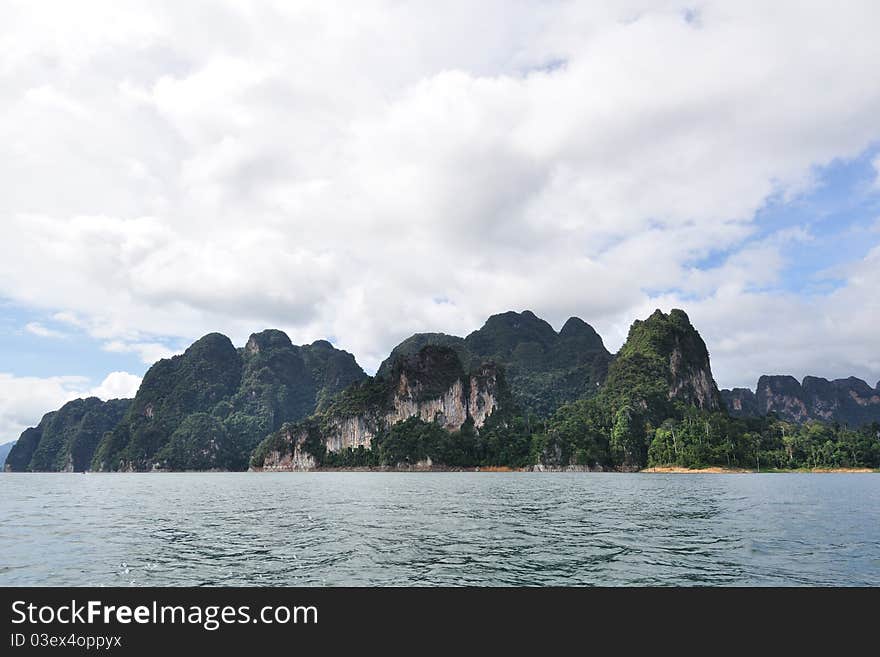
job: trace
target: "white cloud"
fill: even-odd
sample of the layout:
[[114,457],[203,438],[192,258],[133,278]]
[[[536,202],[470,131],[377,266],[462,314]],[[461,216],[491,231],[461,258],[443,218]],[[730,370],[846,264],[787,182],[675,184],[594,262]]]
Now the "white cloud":
[[0,441],[5,442],[17,439],[24,429],[35,424],[45,412],[56,409],[65,402],[76,397],[75,390],[84,388],[89,382],[85,377],[63,376],[43,378],[33,377],[18,377],[5,373],[0,373]]
[[59,92],[58,90],[48,85],[44,85],[27,90],[24,95],[24,102],[38,108],[46,108],[51,111],[56,110],[60,110],[80,119],[84,119],[88,116],[89,112],[83,105]]
[[92,388],[87,395],[97,397],[103,400],[126,398],[133,398],[136,393],[141,382],[141,377],[122,371],[116,371],[108,374],[98,387]]
[[[329,336],[372,369],[398,340],[419,329],[468,333],[493,312],[529,307],[558,325],[573,313],[596,325],[611,347],[619,344],[631,319],[668,301],[687,307],[710,344],[721,384],[740,383],[769,368],[814,367],[818,374],[856,364],[880,376],[870,357],[880,346],[868,313],[849,312],[850,340],[838,347],[833,334],[843,302],[867,293],[857,265],[842,289],[830,297],[805,300],[774,292],[792,242],[755,241],[755,213],[773,193],[790,198],[814,184],[815,166],[856,155],[880,138],[880,87],[871,84],[880,55],[877,3],[818,4],[701,2],[695,19],[686,21],[686,3],[633,1],[599,3],[444,3],[442,8],[383,2],[359,2],[357,12],[323,3],[220,5],[100,3],[43,13],[23,2],[0,14],[1,139],[9,155],[0,162],[5,193],[0,198],[0,295],[58,314],[55,320],[79,326],[113,350],[137,352],[146,363],[168,353],[161,336],[192,338],[217,329],[241,344],[250,331],[277,325],[299,342]],[[789,309],[785,342],[760,339],[771,310]],[[732,254],[717,269],[699,272],[692,264],[719,251]]]
[[838,273],[845,276],[846,283],[831,293],[821,296],[803,296],[777,291],[752,291],[734,283],[720,285],[709,297],[685,302],[673,294],[659,300],[666,307],[677,306],[687,308],[690,317],[708,343],[715,377],[725,387],[754,387],[759,374],[790,374],[799,379],[809,374],[830,378],[861,377],[873,387],[880,376],[880,352],[877,348],[876,320],[880,315],[880,298],[874,291],[880,287],[880,247],[875,247],[865,256]]
[[65,337],[65,333],[52,329],[48,328],[37,322],[31,322],[26,324],[24,328],[27,332],[39,337],[50,338],[61,338]]
[[52,315],[52,319],[58,322],[66,324],[78,328],[84,328],[84,324],[76,314],[68,311],[63,311],[61,312],[57,312]]
[[128,343],[120,341],[112,341],[102,345],[105,351],[120,353],[136,353],[141,359],[143,363],[150,365],[163,358],[169,358],[179,352],[177,352],[160,343],[143,342],[137,343]]
[[80,376],[30,377],[20,377],[7,373],[0,372],[0,442],[4,443],[16,439],[25,428],[36,425],[45,413],[59,408],[68,401],[81,397],[96,396],[104,400],[108,399],[133,396],[140,383],[141,378],[124,372],[111,372],[97,387],[91,386],[88,378]]

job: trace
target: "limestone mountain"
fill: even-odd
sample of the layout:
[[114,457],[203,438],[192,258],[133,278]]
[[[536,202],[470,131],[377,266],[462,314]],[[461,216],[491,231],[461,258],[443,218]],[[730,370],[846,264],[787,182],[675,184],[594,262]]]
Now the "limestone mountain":
[[632,324],[626,341],[609,367],[607,379],[601,393],[616,408],[629,404],[646,413],[649,418],[659,421],[674,414],[673,407],[675,403],[694,406],[700,409],[715,410],[722,408],[721,396],[711,372],[709,353],[703,340],[683,310],[674,309],[667,315],[658,309],[645,320],[637,320]]
[[15,440],[7,443],[0,445],[0,472],[5,468],[5,462],[8,455],[12,448],[15,444]]
[[467,372],[457,349],[449,346],[438,346],[428,343],[413,354],[399,355],[384,376],[372,378],[351,387],[340,395],[321,412],[301,423],[286,425],[264,441],[255,451],[251,462],[252,468],[264,470],[310,470],[327,463],[327,455],[352,450],[374,450],[379,460],[383,438],[399,424],[412,420],[420,425],[430,425],[428,433],[435,436],[460,432],[464,427],[479,431],[502,406],[509,406],[509,397],[502,372],[493,363],[484,363]]
[[684,311],[674,308],[668,315],[658,309],[645,320],[637,320],[631,325],[627,339],[609,366],[607,376],[598,394],[593,399],[583,399],[561,407],[550,420],[546,438],[540,444],[540,461],[558,466],[574,464],[635,470],[647,464],[652,431],[666,421],[679,421],[690,408],[704,413],[721,409],[720,394],[712,376],[708,351],[704,342]]
[[282,331],[268,330],[251,336],[244,348],[236,349],[227,337],[217,333],[208,334],[194,343],[181,355],[159,361],[149,369],[126,416],[100,443],[91,463],[94,470],[199,469],[243,469],[250,452],[259,441],[287,421],[296,421],[312,413],[322,403],[350,385],[367,377],[351,355],[323,341],[296,347]]
[[95,449],[105,432],[112,430],[120,421],[127,411],[131,403],[129,399],[102,401],[95,397],[84,399],[76,399],[65,404],[58,410],[45,414],[37,426],[24,431],[6,458],[6,469],[13,472],[36,471],[82,471],[89,468]]
[[475,367],[484,362],[493,362],[503,368],[515,402],[524,410],[540,416],[549,415],[561,404],[594,394],[605,377],[611,357],[598,334],[590,325],[575,317],[570,318],[558,333],[545,321],[528,310],[519,313],[511,311],[491,316],[480,329],[463,338],[440,333],[422,333],[411,336],[398,345],[378,369],[377,377],[387,376],[393,364],[399,357],[413,354],[426,345],[452,347],[466,367]]
[[[635,470],[650,464],[769,464],[782,468],[826,464],[876,467],[880,460],[879,425],[853,430],[833,424],[865,424],[880,418],[880,383],[875,390],[859,379],[828,381],[819,378],[761,377],[756,393],[741,389],[720,393],[713,379],[707,347],[684,311],[676,309],[635,321],[620,352],[611,356],[597,333],[579,318],[570,318],[558,332],[530,311],[500,313],[465,338],[438,333],[419,333],[398,344],[373,377],[368,377],[349,354],[324,341],[296,347],[282,331],[268,330],[252,334],[244,346],[236,348],[226,336],[212,332],[194,343],[182,354],[153,364],[133,400],[76,400],[44,416],[39,425],[25,431],[10,452],[5,467],[13,471],[96,470],[304,470],[341,467],[424,468],[515,467]],[[804,423],[794,441],[791,429],[767,413]]]
[[462,364],[469,364],[474,357],[466,347],[464,338],[443,333],[427,333],[417,333],[409,337],[393,348],[390,354],[380,365],[376,373],[376,378],[386,378],[391,375],[391,371],[397,361],[402,358],[415,355],[426,346],[447,347],[455,351]]
[[761,376],[754,392],[744,387],[720,391],[731,416],[740,417],[761,417],[772,413],[785,420],[800,423],[812,420],[840,423],[855,427],[880,421],[880,382],[873,389],[864,381],[854,377],[832,380],[811,376],[806,377],[799,383],[793,376]]

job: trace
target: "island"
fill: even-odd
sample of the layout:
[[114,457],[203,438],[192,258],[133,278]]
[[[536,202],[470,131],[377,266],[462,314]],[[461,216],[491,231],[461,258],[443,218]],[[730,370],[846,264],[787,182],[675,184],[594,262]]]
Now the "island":
[[880,389],[855,378],[828,381],[819,377],[762,376],[755,389],[719,390],[713,378],[707,346],[683,309],[635,320],[620,351],[610,354],[598,333],[585,321],[572,316],[559,331],[530,311],[497,313],[465,338],[439,333],[417,333],[395,347],[373,376],[368,376],[352,355],[323,340],[295,346],[284,332],[272,329],[253,334],[244,346],[236,348],[226,336],[213,332],[196,341],[183,354],[156,362],[147,372],[134,399],[102,401],[96,398],[73,400],[21,434],[5,459],[7,472],[65,471],[69,472],[399,470],[729,472],[752,471],[872,471],[880,468]]

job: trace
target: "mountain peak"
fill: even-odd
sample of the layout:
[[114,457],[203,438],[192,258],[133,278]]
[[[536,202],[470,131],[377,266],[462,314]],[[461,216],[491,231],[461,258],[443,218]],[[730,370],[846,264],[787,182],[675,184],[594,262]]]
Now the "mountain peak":
[[516,330],[532,326],[552,329],[549,323],[539,317],[530,310],[527,309],[520,312],[512,311],[508,311],[489,316],[483,328],[490,326],[505,326]]
[[760,394],[763,391],[783,391],[800,390],[802,386],[800,382],[794,377],[789,375],[761,375],[758,381],[756,390],[756,394]]
[[401,356],[394,363],[391,377],[392,385],[397,389],[404,386],[417,391],[417,395],[422,398],[438,396],[451,387],[455,381],[464,378],[465,368],[455,348],[428,344],[414,354]]
[[398,344],[377,370],[376,378],[387,378],[391,373],[394,363],[402,356],[415,354],[426,345],[446,346],[454,349],[466,370],[472,372],[480,363],[493,362],[503,369],[506,382],[517,403],[527,410],[540,414],[548,414],[561,404],[595,394],[598,384],[604,380],[611,357],[595,330],[577,317],[570,318],[559,332],[529,309],[521,312],[509,311],[490,316],[481,328],[472,332],[465,338],[439,333],[417,333]]
[[860,395],[870,395],[875,391],[863,380],[855,376],[851,376],[843,379],[836,379],[830,383],[834,386],[839,389],[856,391],[855,392]]
[[192,356],[212,352],[235,351],[235,348],[229,338],[224,334],[216,332],[212,332],[205,335],[194,342],[185,350],[184,355],[188,355]]
[[691,327],[692,325],[688,315],[683,309],[674,308],[670,311],[669,315],[669,319],[683,326]]
[[675,324],[682,328],[692,327],[689,317],[684,310],[677,308],[671,309],[668,314],[657,308],[650,316],[643,321],[646,322],[670,322]]
[[559,336],[549,323],[538,317],[530,310],[520,312],[510,311],[490,316],[485,323],[483,327],[467,336],[466,341],[469,347],[478,353],[499,356],[509,356],[522,342],[531,342],[545,347],[555,342]]
[[601,344],[601,338],[592,326],[578,317],[572,316],[566,321],[560,330],[559,335],[564,338],[577,337],[583,337],[596,338]]
[[267,349],[284,348],[288,349],[292,347],[292,343],[288,335],[279,329],[267,329],[260,332],[252,334],[245,346],[245,352],[251,354],[255,354]]
[[320,339],[312,342],[310,346],[313,348],[326,349],[334,349],[333,345],[328,340]]
[[434,376],[441,372],[448,373],[453,379],[464,375],[464,367],[455,350],[450,347],[428,344],[414,354],[400,357],[395,364],[394,369],[395,374],[405,374],[418,377]]
[[764,375],[759,378],[754,394],[749,390],[724,391],[722,395],[731,414],[735,416],[758,417],[773,413],[785,420],[795,422],[814,420],[826,422],[841,422],[854,427],[876,421],[880,416],[880,382],[876,388],[872,388],[864,380],[854,377],[830,380],[814,376],[805,376],[801,382],[791,375]]
[[464,338],[443,333],[416,333],[403,341],[394,348],[390,354],[380,365],[375,375],[380,378],[385,378],[390,375],[395,364],[399,358],[416,353],[426,345],[447,346],[456,349],[463,364],[468,365],[472,359],[464,344]]
[[[668,315],[657,309],[644,321],[637,320],[632,324],[627,339],[609,369],[608,382],[610,394],[626,399],[646,408],[662,409],[664,405],[673,400],[678,400],[711,410],[721,407],[721,397],[711,373],[708,351],[704,342],[684,311],[674,308]],[[635,392],[637,384],[643,390]]]

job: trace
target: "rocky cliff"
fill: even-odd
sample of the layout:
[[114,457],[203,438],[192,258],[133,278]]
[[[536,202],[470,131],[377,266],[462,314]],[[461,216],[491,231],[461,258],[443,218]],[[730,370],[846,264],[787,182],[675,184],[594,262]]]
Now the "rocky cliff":
[[674,308],[668,315],[658,310],[645,320],[637,320],[632,324],[626,341],[610,366],[602,394],[616,410],[628,404],[647,414],[649,418],[660,421],[673,415],[672,407],[676,402],[708,410],[716,410],[722,407],[721,395],[712,375],[708,351],[704,342],[684,311]]
[[277,432],[265,440],[257,449],[260,454],[259,465],[251,468],[257,470],[275,472],[309,471],[318,468],[318,463],[312,451],[316,451],[321,442],[321,438],[316,424],[309,422],[303,422],[298,424],[285,425]]
[[252,461],[252,468],[266,470],[291,470],[314,469],[316,465],[315,452],[339,452],[346,449],[371,448],[376,437],[393,426],[412,418],[435,425],[450,433],[459,431],[467,423],[478,431],[502,403],[504,395],[503,375],[494,364],[485,363],[467,374],[455,348],[435,346],[428,344],[412,355],[400,356],[385,377],[373,379],[346,391],[320,415],[298,425],[287,425],[259,446]]
[[493,364],[485,364],[475,373],[454,378],[445,389],[426,392],[422,383],[402,372],[394,382],[390,403],[385,409],[371,409],[363,414],[347,416],[331,416],[324,438],[327,450],[335,451],[362,446],[370,449],[372,440],[381,430],[413,417],[426,422],[433,422],[449,432],[458,431],[469,419],[478,430],[498,406],[498,372]]
[[862,380],[854,377],[829,381],[823,378],[807,376],[800,383],[793,376],[761,376],[754,392],[745,388],[721,391],[724,402],[732,416],[741,417],[756,417],[773,413],[786,420],[799,423],[811,420],[843,423],[854,427],[880,421],[880,381],[875,389]]

